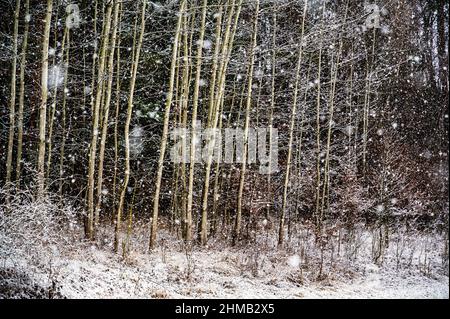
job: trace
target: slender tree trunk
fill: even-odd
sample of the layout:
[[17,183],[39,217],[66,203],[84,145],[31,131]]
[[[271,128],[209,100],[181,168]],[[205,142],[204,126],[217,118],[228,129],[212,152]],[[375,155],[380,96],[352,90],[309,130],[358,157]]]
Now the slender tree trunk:
[[38,191],[40,195],[43,195],[45,187],[45,160],[46,138],[46,116],[47,110],[48,88],[48,58],[49,42],[51,22],[53,4],[53,0],[47,0],[47,6],[43,38],[41,64],[42,64],[41,71],[41,97],[39,121],[39,140],[38,163]]
[[125,197],[131,172],[130,161],[130,153],[129,130],[133,108],[133,101],[137,74],[137,70],[139,65],[140,53],[142,47],[145,30],[145,17],[147,2],[147,0],[143,0],[141,16],[140,33],[135,53],[135,55],[132,67],[132,75],[130,81],[130,89],[127,108],[127,118],[125,124],[124,134],[125,144],[125,174],[118,205],[117,213],[114,248],[117,253],[118,251],[120,236],[120,226]]
[[[47,150],[47,167],[46,178],[48,179],[50,175],[51,164],[52,152],[53,132],[53,128],[55,120],[55,114],[57,105],[58,85],[55,83],[53,93],[53,100],[51,106],[49,117],[49,125],[47,143],[48,143]],[[65,51],[65,47],[67,39],[67,35],[69,31],[67,26],[65,26],[62,44],[61,49],[61,54],[64,55]],[[53,75],[59,79],[59,73]],[[55,29],[57,28],[57,24],[55,24]],[[66,70],[64,70],[64,75],[66,74]],[[55,68],[55,72],[60,72],[58,71]],[[57,41],[55,35],[55,43]],[[56,64],[56,56],[54,62]],[[55,78],[55,82],[58,81]],[[56,19],[57,21],[57,16]],[[65,91],[64,94],[65,96]]]
[[30,0],[26,0],[25,5],[25,22],[23,39],[21,57],[20,70],[20,74],[19,76],[20,80],[19,97],[18,120],[18,127],[17,150],[16,175],[16,179],[19,186],[20,181],[23,146],[23,121],[24,115],[25,93],[25,70],[27,62],[28,37],[29,33],[29,4]]
[[114,9],[113,28],[111,40],[111,47],[109,55],[108,66],[108,81],[106,91],[105,103],[103,113],[103,120],[101,140],[100,144],[97,185],[97,202],[95,212],[95,224],[97,225],[99,221],[99,216],[101,208],[102,197],[103,191],[103,176],[104,158],[106,143],[109,121],[109,113],[111,101],[113,80],[114,66],[114,58],[117,35],[118,26],[119,20],[119,12],[120,2],[117,0],[115,0]]
[[[277,51],[276,47],[277,27],[277,17],[274,5],[273,20],[273,25],[272,48],[272,58],[271,63],[272,63],[271,86],[271,95],[269,117],[269,142],[272,141],[273,131],[273,118],[275,106],[276,94],[275,84],[276,78],[276,63]],[[269,172],[267,179],[268,191],[269,201],[273,199],[272,188],[272,179],[271,181],[272,172]],[[269,145],[269,149],[268,168],[272,167],[272,143],[270,142]],[[271,204],[268,203],[266,213],[266,220],[269,219],[271,211]]]
[[242,209],[242,200],[245,181],[245,176],[247,163],[248,138],[250,122],[250,115],[252,99],[253,72],[254,68],[255,54],[255,50],[257,43],[258,18],[259,14],[259,0],[256,0],[256,9],[254,17],[254,21],[252,41],[250,49],[249,74],[247,90],[246,111],[245,123],[244,130],[244,149],[242,161],[242,165],[240,175],[238,192],[237,203],[237,210],[235,222],[235,227],[232,242],[234,246],[240,238],[241,229]]
[[203,44],[204,40],[207,6],[207,0],[203,0],[202,9],[202,14],[199,38],[198,41],[196,60],[196,75],[194,87],[194,91],[192,111],[191,126],[190,154],[189,175],[188,188],[187,205],[186,220],[187,218],[186,227],[186,241],[189,242],[192,240],[192,209],[193,203],[194,181],[194,175],[196,152],[197,134],[197,115],[199,99],[200,83],[202,62]]
[[98,10],[98,0],[95,0],[94,7],[94,11],[93,30],[95,42],[94,43],[94,49],[91,74],[92,72],[91,93],[91,98],[90,103],[92,110],[92,114],[94,113],[95,91],[96,71],[98,56],[98,34],[97,30]]
[[428,80],[431,88],[436,89],[437,85],[436,84],[436,79],[435,68],[433,62],[433,57],[434,53],[432,40],[433,36],[433,30],[432,23],[431,14],[427,12],[424,5],[422,8],[424,35],[425,49],[426,47],[425,57],[428,73]]
[[124,259],[125,259],[127,255],[130,250],[131,242],[131,238],[133,219],[133,208],[135,201],[136,194],[138,189],[138,185],[135,185],[133,192],[131,203],[130,207],[128,208],[127,225],[126,238],[123,243],[122,246],[122,255]]
[[[348,158],[352,167],[356,168],[356,156],[352,156],[352,151],[357,152],[353,148],[352,142],[353,130],[353,93],[353,88],[354,82],[353,78],[354,68],[353,59],[354,51],[352,43],[351,52],[351,60],[349,76],[349,84],[347,87],[348,90],[347,93],[348,102],[347,100],[348,108],[348,123],[347,127],[348,141]],[[351,159],[355,159],[354,163]]]
[[[214,100],[216,83],[218,63],[218,57],[221,38],[221,26],[222,22],[223,6],[220,6],[217,19],[215,37],[216,38],[214,54],[213,55],[213,62],[211,76],[209,98],[208,123],[207,124],[209,129],[214,129],[214,123],[216,114],[215,109],[217,106]],[[207,242],[207,212],[208,202],[209,182],[210,172],[212,161],[212,153],[215,145],[213,136],[210,136],[211,141],[207,142],[208,151],[205,172],[205,178],[202,197],[202,212],[200,230],[200,243],[205,246]]]
[[290,169],[292,156],[292,147],[293,143],[295,122],[297,115],[297,105],[300,75],[301,63],[302,65],[303,51],[304,29],[307,10],[307,5],[308,1],[305,1],[302,22],[301,30],[301,34],[296,72],[294,91],[294,95],[292,107],[289,131],[288,154],[286,166],[286,172],[284,182],[283,193],[282,208],[279,227],[278,245],[281,246],[284,240],[284,227],[286,211],[287,203],[287,197],[288,193]]
[[[193,32],[188,32],[189,16],[191,20],[190,23],[192,24],[191,29],[194,29],[195,17],[195,10],[192,9],[191,15],[185,15],[183,27],[184,32],[183,37],[184,66],[183,75],[183,90],[180,103],[182,116],[181,123],[183,129],[186,129],[188,124],[188,109],[191,79],[193,66],[192,63],[192,54]],[[187,218],[186,220],[187,204],[187,195],[188,189],[187,184],[186,165],[185,161],[187,154],[187,135],[183,140],[183,160],[181,164],[181,177],[182,183],[181,200],[182,236],[185,240],[187,227],[186,226]]]
[[317,146],[316,155],[316,193],[316,202],[315,217],[316,227],[320,230],[321,226],[321,222],[319,214],[320,208],[320,203],[321,169],[321,144],[320,133],[321,129],[320,120],[321,98],[321,80],[322,65],[323,27],[324,18],[325,10],[325,5],[323,6],[322,21],[322,25],[320,29],[319,57],[318,58],[317,94],[316,101],[316,148]]
[[[215,177],[213,195],[213,209],[212,213],[213,215],[211,229],[212,233],[216,230],[217,218],[217,203],[219,195],[219,178],[220,164],[218,160],[215,169]],[[218,73],[222,75],[218,78],[220,78],[220,82],[218,85],[218,92],[216,100],[217,100],[219,104],[218,109],[220,110],[219,115],[220,116],[219,129],[222,129],[223,122],[222,115],[224,112],[224,101],[225,79],[226,73],[220,72]],[[242,6],[242,0],[240,0],[237,5],[236,12],[234,16],[233,27],[229,41],[230,45],[226,54],[226,63],[228,64],[230,60],[230,56],[232,52],[235,35],[238,27],[238,23]],[[229,117],[227,123],[227,127],[229,127],[231,122],[232,115],[232,111],[234,107],[236,95],[236,85],[237,79],[235,78],[233,86],[233,93],[231,105],[231,109],[229,113]],[[228,225],[227,210],[225,207],[224,225]],[[243,96],[240,101],[240,110],[243,103]],[[232,1],[232,9],[234,6],[236,1]],[[245,85],[242,89],[243,93],[245,89]],[[229,15],[229,19],[231,19],[232,15]],[[220,68],[221,69],[223,68],[222,64]],[[223,55],[226,53],[222,53],[222,57]],[[226,71],[227,66],[225,66]]]
[[372,60],[371,62],[367,61],[367,67],[366,84],[365,97],[363,111],[363,176],[366,177],[367,155],[368,128],[369,126],[370,105],[371,89],[372,71],[374,60],[375,49],[376,37],[376,28],[373,28],[372,50],[371,54]]
[[[174,112],[173,119],[174,123],[177,123],[177,128],[181,128],[183,117],[181,103],[183,91],[183,83],[179,83],[183,81],[182,75],[184,74],[184,65],[179,62],[181,55],[182,47],[180,44],[178,47],[177,58],[178,62],[176,66],[175,77],[175,83],[174,94],[175,98],[174,105],[176,112]],[[178,236],[178,227],[175,226],[178,221],[179,215],[179,193],[180,195],[179,187],[180,185],[179,180],[181,170],[181,166],[179,162],[175,162],[172,174],[172,181],[171,202],[171,217],[169,227],[170,232],[174,232],[173,231],[175,227]]]
[[[116,193],[117,189],[118,151],[118,131],[119,117],[121,98],[121,47],[120,49],[121,41],[120,33],[121,31],[121,14],[119,18],[118,26],[119,30],[118,29],[119,36],[117,40],[117,58],[116,67],[116,94],[115,109],[114,132],[114,157],[113,180],[113,184],[112,188],[113,192],[112,194],[113,212],[112,219],[114,222],[116,215]],[[120,2],[119,14],[122,9],[122,3]]]
[[[322,198],[321,209],[321,221],[324,217],[325,198],[330,198],[327,195],[327,191],[329,194],[330,188],[330,173],[329,175],[330,167],[330,151],[331,145],[332,131],[334,120],[334,111],[335,101],[336,85],[338,74],[343,44],[342,38],[340,38],[338,52],[334,62],[332,60],[331,75],[331,87],[329,109],[329,116],[326,148],[325,167],[324,177]],[[347,16],[348,1],[347,3],[346,10],[344,20],[345,24]]]
[[[445,50],[448,48],[447,39],[445,32],[446,27],[445,23],[447,19],[447,30],[448,28],[448,1],[443,0],[439,0],[439,3],[437,7],[437,17],[438,39],[438,53],[440,84],[442,91],[447,94],[447,102],[448,100],[449,87],[448,70],[448,51]],[[447,3],[447,18],[445,12],[445,7]]]
[[16,6],[14,14],[13,46],[12,53],[13,57],[11,70],[11,91],[10,96],[9,119],[9,128],[8,145],[6,165],[6,181],[8,193],[7,196],[7,203],[9,200],[9,191],[11,179],[12,171],[12,163],[14,143],[15,123],[16,86],[17,61],[18,43],[18,30],[19,26],[20,4],[21,0],[16,0]]
[[87,189],[88,197],[88,208],[87,235],[88,239],[93,239],[94,235],[94,195],[95,181],[94,181],[97,146],[99,125],[100,109],[102,98],[102,88],[104,80],[104,74],[107,50],[109,41],[109,34],[111,23],[112,4],[109,2],[106,15],[104,19],[103,38],[99,59],[96,96],[93,111],[93,119],[92,134],[89,157],[88,180],[88,185]]
[[160,154],[158,164],[157,174],[153,206],[153,211],[151,225],[150,241],[149,244],[150,250],[155,246],[157,231],[158,222],[157,224],[159,209],[159,200],[163,169],[164,159],[166,150],[170,116],[170,112],[172,103],[175,78],[175,74],[177,62],[177,57],[180,33],[185,8],[186,4],[186,0],[183,0],[180,5],[179,14],[176,31],[175,32],[174,45],[172,55],[171,67],[168,94],[165,107],[165,111],[163,129],[161,141]]
[[[303,143],[303,139],[305,122],[307,107],[307,100],[310,87],[311,86],[307,85],[305,90],[303,100],[303,105],[301,113],[301,117],[299,127],[298,147],[297,152],[297,172],[298,180],[296,201],[295,212],[296,212],[297,222],[299,219],[298,208],[300,200],[301,194],[301,189],[303,177],[302,163],[301,158]],[[306,77],[306,82],[304,83],[309,83],[310,79],[312,63],[312,59],[309,59],[308,65],[308,69]],[[288,232],[288,233],[290,237],[290,232]]]
[[[220,166],[220,162],[219,160],[215,162],[214,175],[213,197],[213,205],[211,213],[211,221],[210,234],[214,234],[217,228],[217,204],[219,196],[219,180]],[[220,107],[219,114],[219,130],[222,130],[223,118],[222,120],[223,108],[223,104],[222,102]]]
[[[208,150],[205,174],[205,178],[202,203],[202,215],[200,235],[201,244],[205,245],[207,241],[207,216],[210,173],[212,164],[213,150],[216,144],[216,131],[219,115],[220,106],[223,102],[227,68],[233,47],[234,35],[235,33],[240,12],[240,4],[239,6],[234,25],[234,29],[231,31],[232,20],[234,12],[235,0],[233,0],[229,12],[227,20],[222,49],[222,60],[218,69],[216,58],[213,68],[213,72],[219,71],[218,78],[217,96],[214,100],[214,86],[212,86],[210,93],[210,122],[208,126],[213,130],[208,143]],[[220,27],[218,27],[216,31],[217,49],[220,42]],[[218,22],[218,26],[222,23]],[[214,85],[216,79],[214,77]]]
[[70,28],[67,31],[67,38],[66,61],[65,65],[64,86],[63,90],[64,94],[62,105],[62,140],[60,148],[60,152],[59,175],[59,192],[60,196],[62,196],[64,181],[64,158],[65,154],[66,134],[66,118],[67,96],[66,91],[67,87],[69,67],[70,63]]

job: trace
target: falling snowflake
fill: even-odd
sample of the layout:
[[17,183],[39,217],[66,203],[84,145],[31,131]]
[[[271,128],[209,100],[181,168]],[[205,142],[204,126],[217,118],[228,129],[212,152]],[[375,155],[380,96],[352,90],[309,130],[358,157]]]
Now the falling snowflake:
[[377,204],[376,210],[379,214],[380,213],[384,212],[385,208],[383,204],[379,204],[378,206]]
[[48,87],[49,89],[58,87],[63,84],[64,78],[64,76],[63,67],[59,65],[53,65],[48,72]]
[[130,137],[130,151],[133,155],[137,155],[141,153],[144,149],[144,145],[143,140],[144,131],[142,127],[137,126],[136,125],[131,132]]
[[300,256],[296,255],[292,255],[294,256],[290,256],[287,261],[288,265],[292,267],[292,268],[296,268],[299,267],[301,260],[300,261]]

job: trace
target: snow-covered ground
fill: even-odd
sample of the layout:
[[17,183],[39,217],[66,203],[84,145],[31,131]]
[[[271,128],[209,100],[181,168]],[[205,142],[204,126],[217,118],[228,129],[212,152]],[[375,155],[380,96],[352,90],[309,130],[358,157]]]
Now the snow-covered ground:
[[189,279],[185,256],[180,252],[168,252],[164,263],[161,254],[139,255],[134,256],[135,263],[130,265],[118,263],[108,254],[97,252],[89,258],[67,260],[60,274],[61,295],[71,298],[449,298],[449,280],[447,276],[441,275],[430,277],[404,270],[400,271],[386,270],[370,263],[359,274],[354,274],[355,278],[345,280],[333,279],[296,285],[288,279],[290,265],[267,265],[274,268],[268,275],[253,276],[242,270],[235,261],[238,255],[228,251],[217,253],[198,252],[193,255],[194,268]]
[[[318,241],[309,225],[297,225],[283,247],[277,248],[277,231],[259,231],[232,248],[226,235],[229,231],[220,231],[210,239],[208,247],[187,246],[175,233],[163,228],[159,232],[157,248],[148,253],[148,225],[137,222],[129,238],[122,232],[119,253],[113,253],[114,225],[100,227],[95,242],[85,241],[80,223],[74,223],[71,211],[64,215],[56,215],[41,205],[30,209],[17,209],[15,215],[4,215],[0,236],[0,298],[204,298],[449,298],[448,246],[447,237],[436,230],[422,231],[398,228],[389,231],[389,241],[384,237],[380,241],[378,229],[370,230],[364,225],[356,225],[350,230],[336,228],[328,234],[325,240]],[[389,242],[382,250],[377,249],[377,244]],[[128,254],[123,255],[123,247]]]
[[397,270],[387,266],[378,266],[372,263],[353,263],[347,270],[345,263],[327,268],[327,273],[322,280],[312,280],[298,271],[298,261],[285,251],[276,251],[260,255],[256,258],[248,258],[248,250],[226,248],[219,251],[206,249],[188,254],[181,249],[157,250],[149,254],[131,253],[125,261],[117,255],[109,251],[94,247],[86,247],[67,256],[53,259],[51,270],[44,273],[37,271],[30,271],[25,262],[15,266],[17,270],[25,268],[32,282],[43,288],[44,294],[51,288],[58,292],[57,297],[70,298],[449,298],[449,277],[438,271],[430,275],[425,275],[414,267]]

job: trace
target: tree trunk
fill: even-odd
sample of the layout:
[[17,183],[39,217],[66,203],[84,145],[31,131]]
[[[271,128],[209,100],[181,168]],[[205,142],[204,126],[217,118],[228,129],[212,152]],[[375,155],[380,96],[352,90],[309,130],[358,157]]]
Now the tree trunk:
[[24,115],[25,93],[25,70],[27,62],[28,37],[29,33],[29,4],[30,0],[26,0],[25,5],[25,23],[21,55],[20,72],[19,104],[18,115],[18,128],[17,151],[16,174],[16,180],[18,184],[20,183],[21,171],[22,156],[23,146],[23,119]]
[[11,179],[12,169],[12,161],[14,144],[15,122],[16,86],[17,61],[18,43],[18,30],[19,26],[20,4],[20,0],[16,0],[16,6],[14,14],[14,21],[13,46],[12,53],[13,57],[11,71],[11,90],[10,97],[9,120],[9,128],[8,145],[6,165],[6,188],[8,192],[6,197],[7,203],[9,200],[9,191]]
[[199,38],[197,42],[198,43],[196,61],[196,75],[194,87],[193,105],[192,108],[190,150],[189,178],[188,187],[187,205],[186,218],[187,219],[186,226],[186,241],[189,242],[192,240],[192,213],[194,185],[194,175],[196,151],[197,136],[196,132],[198,128],[197,125],[197,115],[199,99],[199,95],[201,71],[202,62],[203,44],[205,31],[205,27],[207,7],[207,0],[203,0],[202,10],[202,14]]
[[[229,10],[222,48],[222,60],[218,69],[218,81],[216,98],[214,100],[214,88],[212,83],[210,94],[210,117],[208,127],[213,130],[211,138],[208,142],[208,150],[203,193],[202,206],[202,214],[200,236],[201,244],[205,245],[207,241],[207,215],[210,174],[214,149],[216,144],[216,131],[220,110],[220,106],[223,102],[225,83],[227,68],[233,47],[234,37],[237,25],[237,20],[240,14],[240,3],[235,18],[236,18],[233,29],[230,34],[232,19],[234,12],[235,0],[233,0]],[[216,37],[217,42],[216,45],[218,46],[220,42],[220,29],[218,26]],[[216,72],[217,68],[217,59],[213,68],[213,72]],[[217,25],[221,25],[219,21]]]
[[105,103],[103,113],[103,120],[101,140],[100,145],[98,170],[97,187],[97,202],[95,212],[95,224],[98,225],[99,219],[99,215],[101,208],[102,197],[103,191],[103,178],[104,156],[105,151],[107,134],[109,122],[109,113],[111,101],[113,80],[114,66],[114,58],[118,27],[120,2],[117,0],[115,0],[114,9],[113,28],[111,40],[111,47],[109,55],[108,66],[108,80],[106,92]]
[[321,143],[320,132],[321,128],[320,119],[321,97],[321,79],[322,65],[323,27],[325,11],[325,4],[323,7],[322,19],[320,31],[320,36],[318,64],[318,75],[317,77],[318,81],[317,86],[316,109],[316,148],[317,146],[316,155],[316,193],[316,207],[314,217],[315,217],[316,227],[320,230],[321,226],[321,222],[319,214],[320,206],[320,197],[321,175]]
[[246,111],[245,123],[244,130],[244,147],[241,170],[240,174],[239,183],[237,202],[237,210],[235,222],[235,227],[233,236],[232,240],[232,244],[235,245],[240,238],[241,229],[242,209],[242,200],[244,187],[247,162],[248,139],[250,120],[250,114],[252,99],[252,95],[253,75],[255,55],[255,50],[257,43],[258,18],[259,14],[259,0],[256,0],[256,9],[254,17],[254,21],[252,41],[250,49],[249,74],[247,90]]
[[[437,41],[438,51],[439,70],[440,83],[442,91],[448,95],[448,51],[446,52],[447,45],[447,41],[445,31],[446,27],[445,25],[446,19],[448,25],[448,17],[446,18],[445,10],[446,2],[448,7],[448,1],[443,0],[439,0],[439,4],[437,6],[437,25],[438,37]],[[448,16],[448,10],[447,13]]]
[[[340,38],[339,43],[339,47],[337,55],[334,62],[332,60],[331,73],[331,87],[329,107],[329,116],[326,148],[325,167],[324,177],[322,198],[321,209],[321,215],[320,219],[323,220],[324,216],[324,210],[325,200],[326,196],[329,200],[329,196],[327,196],[327,191],[329,194],[330,173],[329,175],[330,167],[330,153],[332,133],[332,129],[334,121],[335,94],[336,90],[336,85],[343,46],[342,38]],[[347,1],[347,5],[344,19],[344,23],[346,23],[348,3]]]
[[137,45],[134,59],[132,67],[132,75],[130,81],[130,89],[127,108],[127,118],[125,124],[124,134],[125,144],[125,174],[119,201],[117,212],[116,226],[114,247],[116,252],[118,252],[120,237],[120,226],[125,197],[127,191],[131,168],[130,165],[130,155],[129,130],[133,108],[133,101],[137,74],[137,70],[139,65],[140,53],[143,41],[145,30],[145,17],[147,2],[147,0],[143,0],[140,29],[140,34]]
[[298,59],[297,63],[295,80],[294,93],[291,115],[289,130],[288,154],[286,166],[286,170],[283,189],[283,193],[282,208],[280,219],[278,239],[278,245],[281,246],[284,240],[284,227],[286,211],[287,201],[287,197],[289,184],[290,166],[291,166],[292,150],[295,122],[297,115],[297,104],[300,75],[301,63],[302,65],[303,50],[304,30],[307,11],[307,5],[308,1],[305,2],[302,21],[300,42],[299,47]]
[[70,55],[70,28],[67,31],[67,37],[66,42],[67,40],[66,59],[65,70],[63,90],[64,94],[62,105],[62,140],[60,150],[59,176],[59,195],[62,196],[64,181],[64,158],[65,154],[66,132],[66,116],[67,96],[66,91],[68,79],[68,72],[70,61],[69,59]]
[[174,45],[172,55],[171,67],[168,94],[165,107],[165,112],[162,136],[161,140],[160,155],[159,157],[155,190],[153,205],[153,211],[151,225],[150,241],[149,244],[150,250],[155,246],[157,231],[158,222],[157,224],[159,209],[159,200],[163,169],[164,160],[167,143],[168,130],[169,126],[170,112],[172,103],[175,78],[175,74],[177,62],[177,56],[180,32],[185,8],[186,4],[186,0],[183,0],[180,5],[179,14],[176,31],[175,32]]
[[96,96],[93,111],[93,119],[92,134],[89,157],[88,180],[88,185],[87,189],[88,197],[88,204],[87,237],[92,240],[94,236],[94,195],[95,181],[94,181],[98,134],[99,125],[100,109],[102,98],[102,88],[104,80],[104,74],[106,58],[106,52],[108,47],[110,26],[111,26],[112,3],[108,3],[107,12],[104,21],[102,48],[100,52],[98,70]]
[[41,71],[41,100],[39,114],[39,135],[38,168],[38,191],[40,195],[43,195],[45,186],[45,160],[46,138],[46,114],[47,110],[48,88],[48,58],[49,42],[51,22],[53,4],[53,0],[47,0],[47,6],[43,38],[41,64],[42,64]]

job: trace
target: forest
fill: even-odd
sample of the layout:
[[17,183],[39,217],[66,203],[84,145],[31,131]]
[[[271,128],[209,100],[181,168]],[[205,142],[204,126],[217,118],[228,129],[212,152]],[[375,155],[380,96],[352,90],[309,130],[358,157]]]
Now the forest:
[[0,0],[0,298],[444,298],[449,299],[448,25],[449,3],[444,0]]

